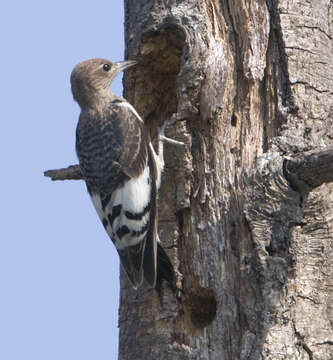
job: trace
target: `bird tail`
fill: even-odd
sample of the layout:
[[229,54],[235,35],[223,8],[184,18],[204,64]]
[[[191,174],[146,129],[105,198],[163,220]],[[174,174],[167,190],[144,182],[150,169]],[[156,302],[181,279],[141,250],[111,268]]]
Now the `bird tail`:
[[162,281],[164,280],[168,282],[173,291],[175,290],[175,283],[174,285],[175,276],[174,269],[172,264],[167,254],[158,241],[157,244],[157,272],[155,289],[160,293],[161,289]]
[[135,289],[141,284],[142,280],[142,266],[144,250],[144,246],[143,242],[133,246],[129,246],[126,248],[121,250],[117,249],[119,254],[122,265],[127,275],[130,282]]

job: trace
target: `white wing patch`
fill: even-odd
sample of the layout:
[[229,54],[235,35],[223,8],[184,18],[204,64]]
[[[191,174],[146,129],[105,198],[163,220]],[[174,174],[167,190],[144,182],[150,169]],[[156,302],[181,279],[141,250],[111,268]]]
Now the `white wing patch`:
[[[147,233],[149,223],[151,190],[149,166],[146,166],[145,170],[139,177],[131,179],[124,184],[124,186],[114,191],[108,203],[103,211],[101,200],[99,194],[92,194],[92,201],[99,216],[105,228],[118,250],[121,250],[129,246],[135,245],[141,242]],[[121,209],[117,216],[113,216],[113,212],[115,208]]]
[[143,172],[138,178],[133,178],[126,182],[124,186],[115,191],[113,207],[121,203],[125,211],[129,211],[134,213],[138,213],[142,211],[150,200],[150,193],[149,172],[149,168],[147,165]]

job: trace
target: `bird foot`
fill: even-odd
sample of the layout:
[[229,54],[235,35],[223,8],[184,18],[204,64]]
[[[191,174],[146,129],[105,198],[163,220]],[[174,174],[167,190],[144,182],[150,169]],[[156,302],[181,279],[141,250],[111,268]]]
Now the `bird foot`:
[[181,147],[185,147],[185,143],[169,138],[163,135],[160,135],[159,138],[159,140],[176,146]]
[[167,126],[171,123],[172,125],[174,122],[172,118],[171,117],[171,122],[168,120],[165,121],[158,131],[158,143],[163,142],[164,142],[180,147],[185,147],[185,143],[169,138],[165,136],[165,130]]

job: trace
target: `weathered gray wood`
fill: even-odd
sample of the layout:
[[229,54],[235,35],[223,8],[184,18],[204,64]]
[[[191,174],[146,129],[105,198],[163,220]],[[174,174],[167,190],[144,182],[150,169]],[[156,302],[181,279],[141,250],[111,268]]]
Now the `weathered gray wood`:
[[50,170],[48,170],[44,172],[44,176],[49,177],[54,181],[57,180],[82,180],[83,176],[80,168],[79,165],[72,165],[65,168]]
[[[144,117],[154,133],[164,119],[173,116],[177,121],[169,133],[189,145],[185,151],[167,147],[166,168],[160,199],[160,233],[163,244],[168,246],[182,277],[182,302],[177,304],[167,288],[161,305],[153,291],[146,289],[134,294],[122,277],[119,359],[327,359],[331,357],[332,286],[330,265],[332,261],[331,206],[331,187],[323,186],[306,197],[294,190],[284,176],[283,160],[301,152],[331,144],[332,77],[331,6],[327,1],[196,1],[126,0],[126,57],[140,60],[141,64],[125,80],[126,95]],[[217,302],[216,317],[210,317],[205,311],[204,303],[212,304],[212,298]],[[201,322],[196,320],[196,307],[202,309],[208,320]],[[196,297],[204,287],[207,298],[197,302]],[[316,306],[315,293],[320,299]]]
[[[332,96],[333,86],[332,70],[333,64],[332,31],[332,3],[324,0],[315,0],[300,2],[283,0],[269,2],[273,19],[274,30],[279,44],[279,52],[273,51],[268,57],[268,63],[273,65],[272,74],[275,79],[270,82],[281,81],[281,85],[277,86],[270,97],[274,100],[273,115],[280,120],[278,136],[271,141],[273,149],[283,154],[289,155],[320,148],[332,144],[332,118],[333,100]],[[274,358],[299,359],[333,359],[333,349],[330,342],[333,337],[332,324],[333,318],[332,306],[333,302],[332,273],[333,247],[332,230],[332,185],[323,185],[306,196],[302,188],[303,195],[300,199],[299,208],[304,212],[301,222],[296,222],[285,239],[286,251],[291,256],[292,262],[288,269],[287,281],[281,292],[279,304],[276,309],[263,347],[280,354]],[[281,69],[281,58],[285,65]],[[275,75],[280,67],[279,76]],[[273,355],[265,357],[274,359]],[[310,178],[304,178],[310,183]],[[321,172],[319,168],[317,178]]]
[[284,165],[285,175],[295,189],[302,193],[307,193],[320,186],[325,183],[333,182],[333,146],[329,146],[325,148],[313,150],[308,152],[300,153],[288,159],[286,159]]

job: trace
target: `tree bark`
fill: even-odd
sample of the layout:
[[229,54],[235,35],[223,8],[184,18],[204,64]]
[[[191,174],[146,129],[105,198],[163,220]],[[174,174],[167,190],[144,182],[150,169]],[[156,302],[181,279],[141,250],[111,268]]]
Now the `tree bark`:
[[[333,359],[332,216],[332,186],[323,184],[332,181],[330,149],[321,151],[324,146],[332,144],[333,79],[331,75],[333,63],[332,34],[332,5],[330,1],[201,0],[197,1],[125,0],[126,58],[139,60],[140,64],[125,76],[125,95],[149,124],[152,134],[168,117],[176,120],[167,135],[188,144],[185,150],[166,145],[166,168],[160,193],[159,226],[160,237],[178,269],[182,293],[179,303],[166,285],[161,301],[154,291],[145,287],[136,293],[122,276],[120,316],[120,336],[119,359]],[[312,151],[318,152],[323,156],[311,158]]]
[[[126,59],[137,59],[140,64],[125,75],[125,95],[145,120],[154,136],[159,126],[167,119],[173,119],[166,135],[187,144],[185,148],[165,145],[165,166],[159,200],[159,232],[161,240],[176,267],[180,299],[176,298],[168,286],[164,285],[161,296],[147,286],[134,291],[122,273],[121,282],[119,360],[173,359],[249,360],[270,359],[333,359],[333,241],[332,236],[333,200],[333,146],[332,116],[333,112],[333,37],[332,2],[328,0],[297,1],[293,0],[125,0]],[[80,179],[79,167],[46,174],[54,179]]]

